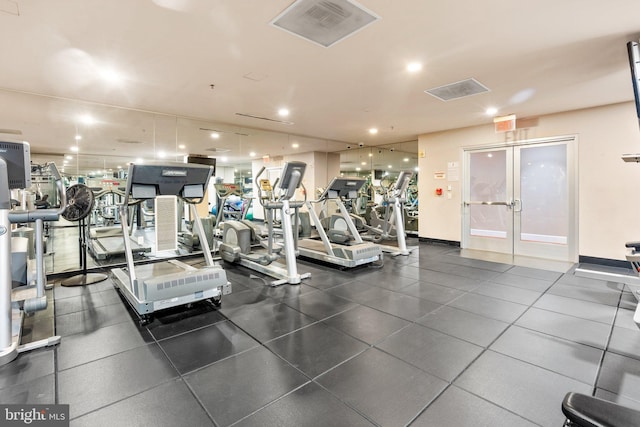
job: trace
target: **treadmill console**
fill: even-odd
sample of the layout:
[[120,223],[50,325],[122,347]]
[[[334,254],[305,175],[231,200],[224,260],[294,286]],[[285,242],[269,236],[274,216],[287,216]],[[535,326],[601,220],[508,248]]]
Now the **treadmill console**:
[[344,198],[353,199],[357,198],[358,192],[366,182],[365,178],[354,177],[335,177],[330,183],[320,197],[320,199],[331,199]]

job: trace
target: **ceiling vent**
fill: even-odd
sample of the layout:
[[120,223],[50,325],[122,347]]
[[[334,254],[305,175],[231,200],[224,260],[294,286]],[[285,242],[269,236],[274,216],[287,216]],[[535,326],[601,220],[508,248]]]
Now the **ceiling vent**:
[[270,23],[272,25],[322,46],[329,47],[371,24],[380,18],[372,12],[365,10],[362,6],[351,0],[297,0]]
[[127,144],[143,144],[144,142],[142,141],[130,139],[123,138],[119,138],[115,140],[118,141],[116,142]]
[[443,101],[448,101],[478,94],[488,92],[488,88],[471,77],[470,79],[465,80],[450,84],[427,90],[425,92]]
[[230,149],[221,148],[217,147],[211,147],[204,150],[207,151],[217,153],[225,153],[230,151]]

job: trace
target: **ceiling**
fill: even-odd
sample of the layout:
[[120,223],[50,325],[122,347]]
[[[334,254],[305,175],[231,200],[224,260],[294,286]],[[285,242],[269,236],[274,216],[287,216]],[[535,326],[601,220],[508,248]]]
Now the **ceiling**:
[[[578,0],[521,2],[506,0],[440,2],[420,0],[361,0],[357,3],[381,18],[327,49],[269,24],[292,4],[293,0],[108,0],[0,0],[0,51],[4,57],[0,73],[0,138],[28,140],[34,153],[65,154],[77,143],[82,154],[92,154],[98,163],[117,157],[179,156],[185,152],[224,156],[237,162],[268,155],[275,156],[294,151],[344,151],[349,146],[378,146],[416,140],[419,134],[489,123],[493,120],[484,111],[491,106],[498,108],[498,115],[514,113],[521,118],[633,100],[625,43],[640,36],[640,3],[636,0]],[[444,102],[423,91],[473,77],[490,90],[485,93]],[[105,81],[100,74],[107,68],[121,76],[120,82]],[[422,62],[423,70],[410,74],[405,66],[412,61]],[[82,114],[91,114],[95,122],[89,126],[80,122]],[[276,111],[285,106],[291,114],[283,120]],[[220,132],[217,141],[211,138],[212,129]],[[375,136],[367,132],[372,126],[380,130]],[[272,119],[266,120],[242,116],[237,113]]]

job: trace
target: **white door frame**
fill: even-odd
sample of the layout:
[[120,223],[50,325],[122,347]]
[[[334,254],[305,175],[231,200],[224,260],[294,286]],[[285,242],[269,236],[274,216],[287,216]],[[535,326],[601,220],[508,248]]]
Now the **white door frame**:
[[[517,236],[511,235],[514,243],[510,245],[512,254],[519,250],[526,250],[526,256],[546,258],[561,259],[565,261],[578,262],[578,226],[579,222],[578,207],[578,135],[563,136],[516,141],[503,143],[463,147],[463,175],[461,217],[461,248],[470,248],[482,250],[492,250],[490,245],[484,248],[471,239],[469,227],[470,225],[469,208],[466,204],[469,200],[470,189],[468,180],[470,175],[469,153],[497,149],[546,144],[556,144],[565,143],[567,147],[567,174],[569,215],[568,234],[568,239],[565,252],[550,249],[544,245],[532,245],[528,244],[523,246],[515,243]],[[520,220],[515,218],[518,208],[516,204],[514,216],[514,223]],[[513,190],[518,191],[519,185],[512,184]],[[507,252],[502,249],[495,249],[496,252]],[[514,206],[506,208],[511,212]],[[519,172],[514,170],[513,173]]]

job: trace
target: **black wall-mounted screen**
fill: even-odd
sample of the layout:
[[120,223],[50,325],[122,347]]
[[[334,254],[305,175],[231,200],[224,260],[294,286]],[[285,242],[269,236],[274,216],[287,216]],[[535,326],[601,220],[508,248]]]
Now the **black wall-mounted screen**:
[[637,116],[640,122],[640,55],[640,48],[637,42],[628,42],[627,47],[631,72],[635,101]]
[[374,179],[379,180],[383,178],[383,175],[384,171],[382,170],[375,170],[374,173]]
[[215,177],[216,171],[216,159],[205,156],[198,155],[194,155],[190,154],[187,159],[187,162],[190,163],[200,164],[204,165],[213,166],[213,174]]

